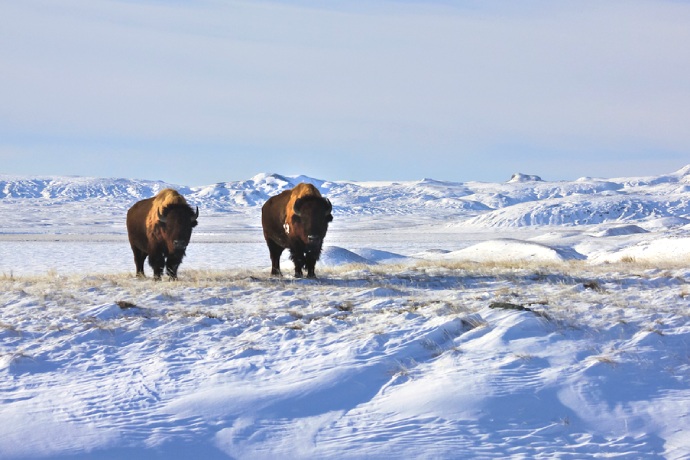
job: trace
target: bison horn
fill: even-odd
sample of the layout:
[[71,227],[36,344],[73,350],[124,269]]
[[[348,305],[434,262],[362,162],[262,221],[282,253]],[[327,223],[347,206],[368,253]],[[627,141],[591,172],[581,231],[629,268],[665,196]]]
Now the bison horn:
[[164,225],[167,221],[167,218],[161,214],[160,210],[159,208],[157,215],[158,213],[158,219],[159,223],[163,223]]
[[192,216],[191,220],[192,222],[196,222],[198,218],[199,214],[198,206],[197,208],[196,206],[196,211],[194,216]]
[[294,203],[293,208],[293,212],[295,216],[301,217],[301,213],[298,209],[300,203],[301,205],[301,200],[298,200]]

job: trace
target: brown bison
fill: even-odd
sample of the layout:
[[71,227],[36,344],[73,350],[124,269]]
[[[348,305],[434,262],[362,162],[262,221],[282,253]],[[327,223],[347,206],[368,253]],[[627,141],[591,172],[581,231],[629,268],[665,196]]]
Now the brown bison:
[[281,275],[280,266],[280,257],[285,248],[289,248],[292,260],[295,267],[295,277],[303,277],[303,267],[307,267],[307,277],[315,278],[315,265],[321,254],[323,240],[326,234],[329,222],[333,219],[331,202],[323,197],[314,185],[304,183],[300,183],[294,189],[284,191],[278,195],[272,197],[262,206],[262,224],[264,236],[269,249],[272,265],[271,275]]
[[192,229],[196,226],[199,213],[197,207],[195,212],[187,203],[184,197],[172,189],[164,189],[154,197],[142,200],[136,203],[128,210],[126,222],[130,244],[133,252],[137,276],[144,277],[144,262],[147,256],[154,273],[154,279],[159,280],[162,275],[164,267],[172,280],[177,279],[177,270],[184,256],[191,237]]

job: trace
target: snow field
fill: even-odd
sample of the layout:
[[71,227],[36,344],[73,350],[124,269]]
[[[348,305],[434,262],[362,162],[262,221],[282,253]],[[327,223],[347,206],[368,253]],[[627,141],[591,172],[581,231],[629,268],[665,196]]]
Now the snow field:
[[[4,345],[0,368],[4,375],[2,417],[14,423],[3,425],[0,448],[2,458],[48,457],[125,452],[135,458],[172,456],[197,449],[214,458],[418,456],[424,458],[455,456],[459,449],[468,456],[578,456],[600,453],[629,457],[662,455],[680,459],[687,451],[687,406],[690,360],[687,353],[690,270],[637,268],[635,264],[621,264],[611,271],[575,263],[555,267],[468,264],[469,269],[426,263],[416,266],[344,266],[326,269],[319,281],[275,279],[247,271],[190,271],[177,283],[133,279],[127,275],[15,277],[1,279],[3,314],[0,330]],[[489,308],[499,302],[522,306],[530,310]]]
[[[175,186],[202,212],[176,282],[136,279],[123,219],[130,205],[171,184],[124,179],[0,177],[0,204],[4,225],[0,233],[0,458],[5,459],[370,458],[583,458],[592,457],[684,459],[690,456],[690,165],[674,173],[653,177],[547,182],[523,173],[503,184],[457,183],[430,180],[377,183],[334,182],[262,173],[249,180],[198,187]],[[313,182],[334,203],[334,216],[315,280],[294,280],[287,253],[282,260],[285,278],[269,278],[269,259],[260,228],[260,206],[271,196],[302,181]]]

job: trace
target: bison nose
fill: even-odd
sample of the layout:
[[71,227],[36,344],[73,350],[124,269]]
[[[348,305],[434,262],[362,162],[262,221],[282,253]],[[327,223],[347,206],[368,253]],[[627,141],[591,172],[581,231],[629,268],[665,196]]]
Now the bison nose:
[[318,243],[321,239],[321,237],[317,235],[308,235],[309,244],[310,243]]
[[187,245],[187,242],[184,240],[174,240],[173,242],[175,249],[185,249]]

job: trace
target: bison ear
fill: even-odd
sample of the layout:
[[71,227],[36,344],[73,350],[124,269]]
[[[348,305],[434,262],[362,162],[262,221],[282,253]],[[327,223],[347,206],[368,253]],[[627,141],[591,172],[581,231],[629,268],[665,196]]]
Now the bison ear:
[[196,206],[196,211],[194,215],[191,216],[191,226],[194,227],[198,224],[199,209]]
[[328,222],[330,222],[333,220],[332,209],[332,205],[329,199],[325,198],[326,204],[326,213]]
[[301,216],[301,211],[300,209],[304,201],[304,199],[303,198],[299,198],[294,202],[293,207],[293,214],[298,217]]

